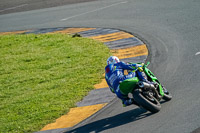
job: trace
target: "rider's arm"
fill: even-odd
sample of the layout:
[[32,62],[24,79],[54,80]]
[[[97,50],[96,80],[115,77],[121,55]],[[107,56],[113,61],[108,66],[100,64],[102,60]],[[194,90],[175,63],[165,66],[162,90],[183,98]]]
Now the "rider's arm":
[[127,64],[123,62],[120,62],[120,65],[121,69],[128,70],[137,70],[138,66],[138,64]]

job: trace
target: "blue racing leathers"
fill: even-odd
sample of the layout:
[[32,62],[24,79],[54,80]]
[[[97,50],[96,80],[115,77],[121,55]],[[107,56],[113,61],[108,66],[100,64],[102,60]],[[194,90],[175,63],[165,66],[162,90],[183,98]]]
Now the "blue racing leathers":
[[[139,64],[127,64],[123,62],[117,62],[119,63],[107,65],[105,68],[105,78],[108,85],[111,91],[117,95],[117,97],[121,99],[123,104],[126,106],[127,106],[133,103],[131,103],[129,97],[128,99],[128,95],[125,95],[120,92],[119,85],[121,82],[127,79],[132,78],[137,76],[141,81],[146,81],[146,79],[143,72],[138,71],[138,68],[142,68],[143,67]],[[133,70],[128,75],[124,75],[124,70]],[[134,69],[135,71],[135,72],[133,71]]]

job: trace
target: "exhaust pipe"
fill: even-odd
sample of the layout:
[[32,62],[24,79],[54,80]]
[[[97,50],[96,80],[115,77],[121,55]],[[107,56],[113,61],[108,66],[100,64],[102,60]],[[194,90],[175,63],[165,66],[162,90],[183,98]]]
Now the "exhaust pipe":
[[147,83],[145,82],[139,81],[138,86],[141,88],[146,88],[155,89],[154,85],[152,84]]
[[139,81],[138,84],[139,87],[142,88],[148,88],[152,90],[153,90],[153,91],[155,94],[157,99],[161,100],[162,97],[159,95],[156,89],[153,84],[150,84],[145,82]]

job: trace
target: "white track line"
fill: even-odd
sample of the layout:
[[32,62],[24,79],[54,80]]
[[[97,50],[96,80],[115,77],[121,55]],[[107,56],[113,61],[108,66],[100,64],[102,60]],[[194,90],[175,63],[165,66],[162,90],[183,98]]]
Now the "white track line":
[[90,13],[102,10],[107,8],[121,4],[127,3],[127,1],[122,1],[124,2],[120,2],[113,4],[111,4],[111,5],[100,8],[90,11],[83,13],[79,14],[69,17],[59,20],[61,21],[65,21],[70,19],[73,18],[84,15]]
[[1,10],[0,11],[0,12],[4,12],[5,11],[14,9],[22,7],[27,5],[29,4],[24,4],[17,6],[8,8]]
[[199,55],[200,53],[200,52],[198,52],[194,55]]

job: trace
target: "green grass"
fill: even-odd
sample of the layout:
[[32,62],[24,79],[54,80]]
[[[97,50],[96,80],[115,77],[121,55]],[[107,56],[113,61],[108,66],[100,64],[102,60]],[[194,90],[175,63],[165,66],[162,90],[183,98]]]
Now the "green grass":
[[81,100],[88,92],[94,88],[93,85],[99,82],[101,78],[103,78],[104,69],[107,57],[110,56],[109,49],[103,44],[99,42],[85,38],[73,38],[69,35],[55,34],[44,34],[38,35],[30,34],[28,35],[10,35],[0,36],[0,124],[0,132],[29,132],[38,131],[45,125],[54,121],[60,116],[67,113],[71,107],[75,107],[75,103]]

